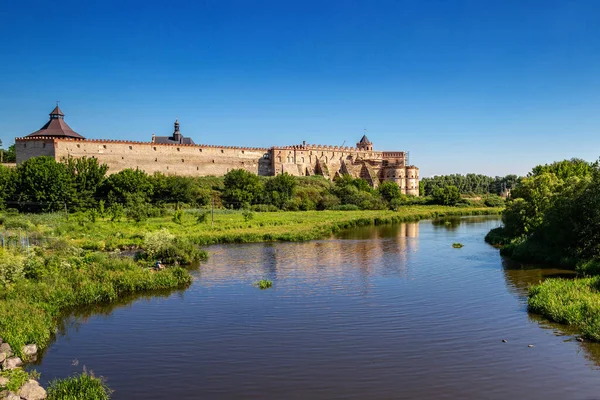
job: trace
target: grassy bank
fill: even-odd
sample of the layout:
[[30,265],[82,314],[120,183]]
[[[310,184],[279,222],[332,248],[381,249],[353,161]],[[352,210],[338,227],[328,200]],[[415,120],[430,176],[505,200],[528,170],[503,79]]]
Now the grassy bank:
[[23,345],[34,343],[40,348],[47,346],[56,330],[62,313],[71,307],[113,301],[124,295],[136,292],[177,287],[188,284],[192,279],[185,269],[178,267],[168,268],[164,271],[156,272],[131,259],[95,252],[84,251],[75,247],[69,247],[65,249],[45,249],[37,248],[28,252],[0,250],[0,316],[0,335],[19,355]]
[[121,250],[143,248],[145,234],[166,229],[180,239],[199,245],[222,243],[260,242],[267,241],[299,241],[323,238],[339,230],[359,226],[406,222],[449,216],[500,214],[500,208],[477,207],[467,207],[463,208],[440,206],[406,206],[397,211],[372,211],[368,210],[346,211],[257,212],[217,210],[214,215],[214,224],[210,213],[199,218],[205,212],[189,209],[177,218],[170,216],[150,218],[143,222],[115,221],[99,218],[92,222],[84,216],[73,216],[66,222],[64,215],[58,213],[52,214],[4,216],[4,226],[9,229],[27,231],[31,240],[59,240],[84,249],[103,251]]
[[587,339],[600,340],[600,292],[600,276],[586,278],[580,278],[572,280],[558,279],[550,279],[531,288],[529,294],[528,307],[530,311],[544,316],[553,321],[577,327]]

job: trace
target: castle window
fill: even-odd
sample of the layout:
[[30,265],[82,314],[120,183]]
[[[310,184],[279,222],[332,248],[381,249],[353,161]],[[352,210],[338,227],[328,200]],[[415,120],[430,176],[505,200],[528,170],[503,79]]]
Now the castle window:
[[278,163],[279,162],[281,162],[281,158],[279,155],[277,158]]
[[155,158],[155,162],[158,162],[158,160],[159,159]]
[[121,158],[124,159],[124,157]]
[[212,163],[215,163],[215,160],[213,158]]
[[105,145],[103,145],[103,148],[106,149],[108,147]]
[[180,148],[177,148],[177,151],[180,151]]
[[197,170],[199,170],[199,167],[197,165]]
[[204,150],[201,148],[200,147],[199,152],[202,152]]
[[132,150],[134,148],[131,146],[129,146],[129,149]]
[[243,154],[245,154],[245,151],[243,150],[240,152]]
[[166,169],[169,170],[169,167],[167,165]]
[[224,153],[224,151],[225,150],[221,149],[221,153]]
[[157,149],[157,147],[153,147],[153,150],[156,151]]
[[181,160],[183,164],[184,160],[184,159]]
[[80,144],[77,144],[77,148],[80,148]]
[[47,147],[46,146],[46,143],[43,143],[43,148]]
[[27,145],[25,142],[23,145],[24,148],[28,146]]

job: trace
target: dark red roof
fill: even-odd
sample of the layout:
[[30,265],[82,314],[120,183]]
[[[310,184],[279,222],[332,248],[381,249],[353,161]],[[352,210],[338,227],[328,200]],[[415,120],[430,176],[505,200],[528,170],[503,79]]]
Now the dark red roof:
[[57,105],[54,109],[49,115],[56,115],[63,116],[64,118],[64,113],[60,110],[59,106]]
[[64,115],[57,105],[54,110],[50,114],[50,120],[39,130],[26,136],[27,137],[43,137],[48,138],[52,137],[61,138],[86,139],[85,138],[72,130],[64,120]]

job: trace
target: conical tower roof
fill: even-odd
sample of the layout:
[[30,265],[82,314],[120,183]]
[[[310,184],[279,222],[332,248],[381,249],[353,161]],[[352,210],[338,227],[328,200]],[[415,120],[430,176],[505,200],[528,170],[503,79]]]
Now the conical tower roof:
[[26,136],[30,138],[34,137],[53,138],[61,138],[84,139],[84,137],[72,130],[64,120],[64,114],[57,105],[50,114],[50,120],[39,130]]
[[367,135],[363,135],[363,136],[359,142],[359,144],[372,144],[366,136]]

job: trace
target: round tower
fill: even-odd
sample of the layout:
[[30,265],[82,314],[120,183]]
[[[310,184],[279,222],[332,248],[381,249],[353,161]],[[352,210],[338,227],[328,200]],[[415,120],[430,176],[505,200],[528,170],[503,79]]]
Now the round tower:
[[417,196],[419,196],[419,169],[414,166],[407,166],[406,169],[406,194]]

